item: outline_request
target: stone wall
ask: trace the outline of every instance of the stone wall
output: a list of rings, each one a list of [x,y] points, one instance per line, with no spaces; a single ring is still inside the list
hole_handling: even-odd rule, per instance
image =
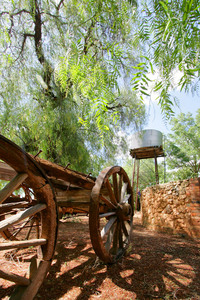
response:
[[[163,184],[150,187],[148,187],[142,191],[141,199],[142,213],[142,217],[143,225],[152,230],[174,234],[182,236],[189,236],[195,238],[200,238],[200,177],[195,179],[191,179]]]

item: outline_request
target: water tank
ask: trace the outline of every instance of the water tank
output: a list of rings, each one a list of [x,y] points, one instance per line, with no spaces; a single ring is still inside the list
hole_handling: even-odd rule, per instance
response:
[[[146,147],[158,147],[162,146],[162,134],[160,131],[151,129],[147,129],[136,133],[132,136],[131,141],[131,149],[134,149]]]

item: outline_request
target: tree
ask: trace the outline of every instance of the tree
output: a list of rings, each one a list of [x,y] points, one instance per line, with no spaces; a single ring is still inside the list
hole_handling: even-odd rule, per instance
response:
[[[164,0],[162,1],[156,0],[150,1],[143,1],[138,11],[138,29],[135,34],[135,39],[140,41],[143,45],[143,50],[141,53],[141,59],[135,68],[136,73],[133,79],[134,89],[140,92],[141,96],[148,96],[153,92],[158,93],[158,100],[163,111],[169,118],[173,113],[173,106],[177,100],[171,96],[170,92],[178,86],[182,90],[187,91],[198,92],[199,87],[200,61],[200,8],[198,0]],[[154,76],[155,80],[152,79]],[[179,78],[177,82],[177,77]]]
[[[91,170],[94,160],[97,165],[102,165],[104,161],[114,156],[118,144],[114,141],[114,137],[121,125],[130,126],[132,122],[139,126],[143,123],[145,112],[144,107],[131,90],[124,92],[120,89],[119,82],[128,74],[135,60],[135,47],[131,37],[131,33],[134,16],[132,12],[134,1],[101,1],[85,0],[80,2],[76,0],[63,1],[9,0],[1,2],[0,14],[1,20],[0,42],[1,62],[0,71],[2,75],[0,80],[1,92],[1,132],[24,146],[26,151],[37,153],[38,149],[42,148],[44,157],[63,164],[71,162],[73,167],[87,171]],[[101,149],[102,141],[106,147]]]
[[[197,112],[196,116],[194,119],[191,113],[186,114],[182,113],[176,118],[174,117],[171,121],[172,128],[171,129],[173,133],[168,135],[166,146],[167,168],[172,171],[167,173],[170,179],[177,180],[181,179],[181,180],[193,177],[198,177],[200,169],[200,129],[200,108]]]

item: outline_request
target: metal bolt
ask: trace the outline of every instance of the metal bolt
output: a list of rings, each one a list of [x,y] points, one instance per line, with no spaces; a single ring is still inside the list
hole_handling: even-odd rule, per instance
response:
[[[38,150],[40,151],[33,157],[36,158],[42,151],[43,150]]]
[[[86,177],[86,180],[91,174],[93,173],[89,173]]]
[[[68,168],[69,165],[71,165],[71,163],[68,163],[64,168],[64,170]]]

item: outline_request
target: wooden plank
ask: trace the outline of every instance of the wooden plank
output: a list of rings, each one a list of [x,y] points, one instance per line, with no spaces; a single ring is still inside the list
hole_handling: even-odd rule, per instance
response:
[[[76,189],[75,190],[71,190],[59,192],[56,193],[56,198],[59,203],[59,201],[74,202],[81,202],[85,203],[86,202],[90,202],[90,198],[91,192],[90,190]]]
[[[0,162],[0,179],[3,180],[9,181],[16,175],[16,171],[7,164],[3,162]]]
[[[39,288],[43,282],[44,279],[48,271],[51,264],[51,261],[41,261],[37,269],[37,270],[31,279],[31,283],[30,284],[27,288],[23,294],[20,299],[21,300],[33,299],[35,296]]]
[[[0,210],[1,214],[7,212],[8,212],[15,208],[21,208],[25,207],[24,208],[28,206],[28,202],[26,201],[18,201],[20,202],[8,203],[0,204]]]
[[[11,195],[13,196],[8,197],[3,203],[2,205],[10,203],[14,203],[23,201],[27,201],[25,197],[23,198],[19,196]],[[34,200],[33,198],[32,201]]]
[[[0,277],[9,281],[14,282],[20,285],[27,286],[30,284],[30,280],[26,278],[10,272],[6,271],[6,272],[2,270],[0,270]]]
[[[43,159],[38,158],[34,158],[41,166],[45,171],[47,175],[48,176],[56,179],[60,179],[72,184],[73,184],[79,187],[90,190],[92,189],[95,183],[96,178],[87,175],[73,170],[68,168],[65,168],[61,166]]]
[[[13,241],[2,243],[0,245],[0,250],[4,250],[18,248],[24,248],[28,247],[35,246],[45,245],[47,242],[47,240],[42,238],[40,239],[34,239],[18,241]]]
[[[71,207],[75,208],[76,206],[78,209],[79,205],[81,207],[88,207],[90,203],[90,201],[86,202],[80,202],[76,201],[76,202],[71,201],[59,200],[58,202],[57,200],[57,205],[60,207]]]
[[[65,208],[67,209],[72,208],[74,212],[83,212],[87,213],[89,212],[89,208],[90,202],[86,203],[78,202],[69,202],[63,201],[65,202],[58,202],[58,207]]]
[[[24,181],[28,176],[26,173],[19,173],[0,191],[0,204],[12,194]]]
[[[155,152],[157,157],[164,157],[165,155],[162,146],[159,147],[157,146],[153,147],[145,147],[133,149],[130,150],[130,155],[133,157],[137,156],[137,159],[141,159],[154,158],[155,156]]]
[[[51,182],[53,186],[56,191],[62,191],[60,192],[73,189],[81,189],[80,187],[69,182],[59,179],[57,179],[49,177],[49,179]]]
[[[6,219],[0,222],[0,232],[5,230],[10,226],[15,224],[37,213],[45,209],[48,206],[45,204],[38,204],[36,205],[18,213],[17,214]]]

